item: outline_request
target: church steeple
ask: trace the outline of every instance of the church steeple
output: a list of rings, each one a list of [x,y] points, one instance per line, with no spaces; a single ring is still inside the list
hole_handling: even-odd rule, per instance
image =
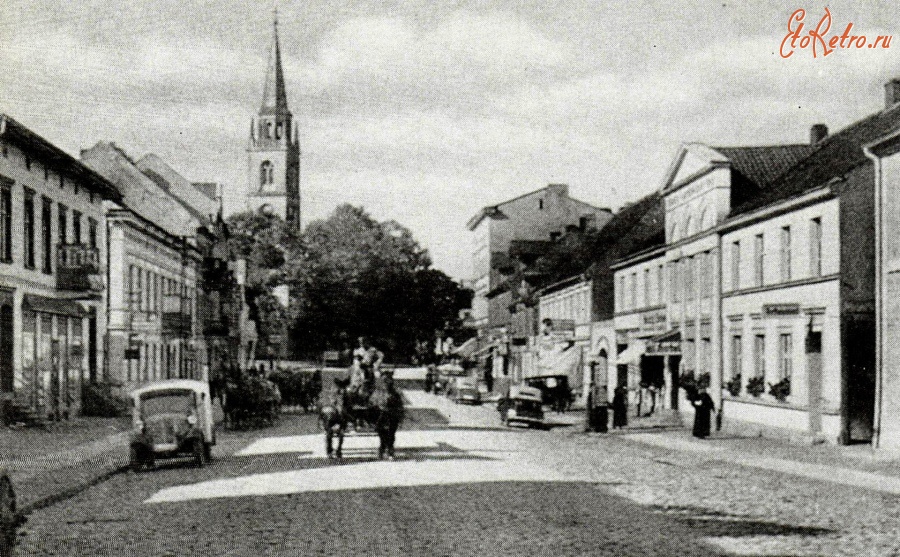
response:
[[[270,53],[264,88],[263,99],[259,114],[264,115],[289,113],[286,91],[282,66],[278,33],[278,21],[276,8],[273,19],[273,41]]]
[[[292,115],[289,111],[279,43],[277,10],[274,15],[273,36],[264,86],[262,103],[257,117],[252,121],[248,149],[248,208],[254,211],[261,210],[279,215],[295,230],[300,230],[300,149],[298,139],[299,134],[295,128]]]

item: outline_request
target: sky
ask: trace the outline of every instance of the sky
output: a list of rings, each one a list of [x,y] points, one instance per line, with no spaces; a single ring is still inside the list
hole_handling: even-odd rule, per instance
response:
[[[569,184],[572,197],[613,210],[658,188],[680,144],[694,140],[721,147],[808,142],[810,125],[825,122],[833,132],[883,107],[884,82],[900,75],[900,39],[889,48],[837,49],[826,57],[798,47],[788,59],[779,54],[792,12],[805,8],[804,34],[831,10],[831,38],[853,23],[852,34],[893,35],[898,31],[896,7],[890,2],[719,2],[479,1],[279,0],[278,21],[289,104],[300,132],[302,220],[324,218],[341,202],[363,205],[378,220],[394,219],[408,227],[432,255],[434,266],[461,280],[471,276],[471,238],[465,224],[479,209],[556,182]],[[0,109],[75,156],[100,140],[113,141],[136,159],[153,151],[190,180],[222,182],[226,213],[243,210],[247,184],[247,146],[251,119],[259,109],[272,33],[273,3],[238,0],[160,0],[126,3],[110,0],[3,0],[0,4]]]

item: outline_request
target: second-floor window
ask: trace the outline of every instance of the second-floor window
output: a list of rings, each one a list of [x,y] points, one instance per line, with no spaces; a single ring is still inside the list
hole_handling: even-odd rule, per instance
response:
[[[792,276],[791,269],[791,230],[789,226],[786,226],[781,229],[781,255],[780,260],[781,280],[784,282],[790,281]]]
[[[670,263],[671,283],[671,289],[672,297],[674,302],[680,302],[682,293],[681,288],[681,266],[680,261],[674,261]]]
[[[78,211],[73,211],[72,221],[73,237],[73,243],[77,244],[81,244],[81,213]]]
[[[3,184],[0,188],[0,260],[9,264],[12,260],[12,198],[11,187]]]
[[[97,248],[97,244],[98,224],[96,220],[88,218],[88,239],[89,247],[93,248]]]
[[[690,301],[694,299],[694,273],[695,257],[689,257],[683,260],[684,274],[685,300]]]
[[[41,222],[42,253],[41,251],[42,269],[44,273],[52,273],[52,203],[50,199],[46,197],[42,199]]]
[[[732,290],[736,290],[740,289],[740,278],[741,256],[741,246],[740,241],[735,241],[732,243],[731,268],[731,284]]]
[[[631,274],[630,302],[630,308],[637,308],[637,272]]]
[[[62,204],[58,204],[58,242],[61,244],[66,244],[68,237],[67,232],[68,214],[68,208]]]
[[[754,286],[763,286],[764,282],[764,239],[763,234],[757,234],[754,239],[754,276]]]
[[[26,189],[23,204],[23,229],[24,266],[32,270],[35,266],[35,223],[34,192]]]
[[[657,304],[661,304],[665,303],[664,290],[665,290],[664,269],[664,265],[660,264],[657,268],[657,277],[656,284],[657,288],[656,293],[656,300]]]
[[[653,299],[651,293],[651,269],[647,267],[644,271],[644,298],[643,302],[644,306],[649,306],[653,303]]]
[[[821,218],[815,218],[810,220],[810,273],[812,277],[819,277],[822,273],[822,267],[821,263],[822,255],[822,227]]]

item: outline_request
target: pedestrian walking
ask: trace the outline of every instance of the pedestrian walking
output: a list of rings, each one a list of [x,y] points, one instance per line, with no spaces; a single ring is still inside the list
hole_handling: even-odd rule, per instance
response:
[[[431,393],[433,389],[434,385],[436,366],[433,364],[429,364],[426,369],[426,372],[424,382],[424,391],[427,393]]]
[[[492,366],[485,368],[484,375],[484,380],[487,392],[489,393],[493,391],[494,380],[493,377]]]
[[[627,391],[624,386],[620,386],[615,389],[615,393],[613,399],[613,428],[624,428],[627,424],[627,412],[628,408]]]
[[[693,436],[703,439],[709,436],[711,431],[711,419],[712,413],[715,409],[714,403],[706,389],[701,389],[697,396],[691,401],[695,409],[695,415],[693,429]]]

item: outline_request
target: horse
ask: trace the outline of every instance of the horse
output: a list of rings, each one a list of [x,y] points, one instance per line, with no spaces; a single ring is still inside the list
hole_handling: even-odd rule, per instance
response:
[[[374,419],[375,427],[379,437],[379,459],[383,459],[386,455],[390,460],[394,460],[396,433],[402,423],[405,413],[402,396],[396,389],[391,375],[383,375],[380,380],[377,387],[370,398],[370,406]]]
[[[348,397],[347,388],[349,381],[342,379],[334,379],[336,390],[330,401],[323,403],[319,412],[319,425],[324,429],[326,438],[326,453],[328,458],[342,458],[342,448],[345,434],[350,418],[348,411]],[[333,447],[333,439],[336,434],[338,438],[338,442],[336,452]]]

